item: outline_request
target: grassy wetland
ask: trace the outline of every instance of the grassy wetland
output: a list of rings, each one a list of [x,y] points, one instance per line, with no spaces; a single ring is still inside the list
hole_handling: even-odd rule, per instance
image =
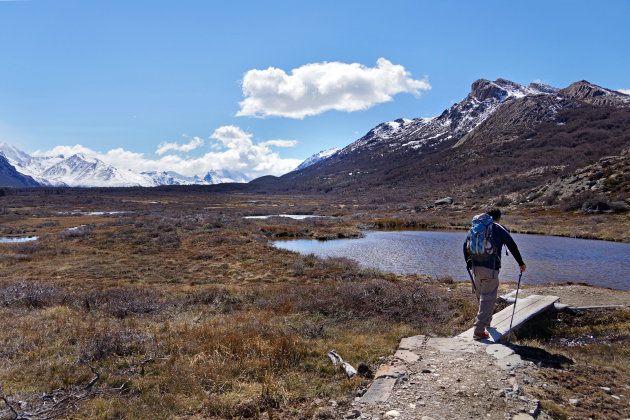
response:
[[[14,191],[0,198],[0,237],[39,236],[35,242],[0,244],[0,354],[1,418],[15,418],[18,414],[44,418],[312,418],[331,399],[347,405],[370,381],[370,372],[378,368],[380,358],[392,354],[401,337],[417,334],[450,335],[467,329],[476,312],[476,303],[467,285],[416,275],[396,275],[358,267],[352,260],[321,259],[276,249],[267,241],[287,237],[328,239],[358,237],[364,227],[410,227],[465,229],[473,211],[433,209],[415,210],[412,204],[393,207],[314,196],[300,197],[151,190],[58,190]],[[528,232],[532,224],[540,232],[629,242],[628,216],[589,216],[572,214],[559,217],[554,210],[513,210],[513,218],[504,221],[517,231]],[[628,378],[629,328],[625,312],[615,331],[624,338],[616,343],[613,368],[624,378]],[[353,366],[364,365],[363,372],[350,380],[325,357],[332,348]],[[244,219],[244,215],[287,214],[322,214],[335,217],[295,220],[286,218]],[[120,211],[113,214],[84,214],[99,211]],[[589,362],[597,364],[597,355],[588,354]],[[577,359],[588,356],[571,349]]]

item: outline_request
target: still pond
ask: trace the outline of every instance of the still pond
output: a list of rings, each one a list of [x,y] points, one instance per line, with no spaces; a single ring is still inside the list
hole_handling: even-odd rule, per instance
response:
[[[344,257],[356,260],[363,268],[376,268],[383,271],[401,274],[424,274],[436,277],[447,276],[459,281],[469,281],[462,250],[466,232],[432,231],[367,231],[364,238],[323,241],[313,240],[291,240],[273,241],[274,246],[304,254],[314,254],[321,257]],[[608,287],[621,290],[630,290],[630,244],[548,236],[512,234],[527,266],[522,282],[527,283],[548,283],[582,282],[599,287]],[[518,277],[518,267],[511,254],[507,257],[503,248],[501,278],[505,281],[516,281]]]

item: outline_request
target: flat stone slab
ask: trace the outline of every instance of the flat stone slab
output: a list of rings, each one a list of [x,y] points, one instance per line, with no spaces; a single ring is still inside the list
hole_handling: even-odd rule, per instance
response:
[[[381,365],[375,374],[376,379],[383,377],[400,378],[398,377],[404,376],[407,372],[406,366],[400,365],[395,366],[393,365]]]
[[[450,337],[448,338],[430,338],[427,343],[427,347],[442,352],[461,352],[474,353],[484,344],[460,337]]]
[[[365,403],[370,404],[374,403],[387,401],[390,395],[397,380],[396,378],[388,377],[381,377],[374,380],[369,388],[364,395],[360,398],[359,403]]]
[[[394,356],[399,359],[407,363],[413,363],[419,360],[420,356],[410,351],[406,350],[397,350]]]
[[[424,345],[425,339],[425,335],[418,335],[416,336],[406,337],[401,340],[399,346],[399,350],[409,350],[407,351],[420,350]]]
[[[510,347],[500,344],[491,344],[486,347],[486,353],[493,356],[497,359],[501,359],[505,357],[510,356],[515,353]]]
[[[496,365],[505,370],[510,370],[520,366],[524,366],[524,363],[520,356],[516,354],[512,354],[510,355],[496,360]]]
[[[526,413],[518,413],[512,417],[512,420],[534,420],[534,417]]]
[[[497,342],[507,337],[509,331],[513,310],[514,316],[512,330],[515,330],[530,319],[540,313],[546,310],[560,299],[556,296],[550,296],[532,295],[523,299],[519,299],[516,303],[516,309],[513,304],[493,315],[490,327],[486,329],[490,336],[488,339],[482,340],[484,342]],[[473,327],[457,336],[470,340],[472,340],[474,329]]]

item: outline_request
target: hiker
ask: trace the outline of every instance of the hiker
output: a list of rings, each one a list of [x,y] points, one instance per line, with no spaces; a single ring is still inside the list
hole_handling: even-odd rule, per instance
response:
[[[503,246],[506,245],[520,267],[522,273],[526,268],[516,244],[506,228],[498,223],[501,217],[501,211],[495,208],[483,214],[478,215],[473,218],[473,226],[464,243],[463,250],[468,270],[472,270],[473,288],[479,303],[479,309],[474,325],[474,333],[473,338],[477,340],[490,337],[485,329],[490,326],[498,290],[499,282],[499,272],[501,265],[501,254]],[[479,232],[475,238],[475,232]]]

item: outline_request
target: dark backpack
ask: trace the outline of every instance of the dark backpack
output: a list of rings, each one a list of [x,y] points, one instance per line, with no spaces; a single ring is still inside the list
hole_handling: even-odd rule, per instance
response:
[[[493,237],[493,218],[487,214],[483,213],[475,216],[472,220],[472,226],[467,237],[466,247],[469,254],[473,261],[487,261],[497,253],[497,249]]]

